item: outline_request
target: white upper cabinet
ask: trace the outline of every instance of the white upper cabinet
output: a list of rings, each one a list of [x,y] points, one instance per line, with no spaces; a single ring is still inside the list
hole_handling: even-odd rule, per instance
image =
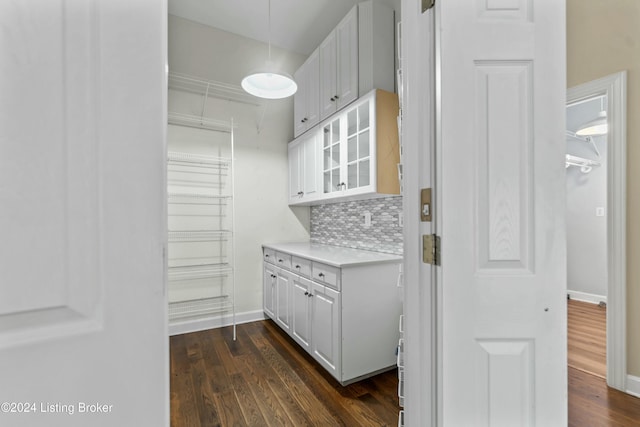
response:
[[[289,144],[290,205],[316,204],[341,200],[370,198],[380,195],[400,195],[400,188],[397,166],[400,160],[397,120],[399,109],[397,94],[379,90],[373,90],[340,112],[325,121],[318,127]],[[311,152],[314,148],[311,141],[315,143],[315,157]],[[309,151],[305,152],[302,147]]]
[[[320,118],[319,114],[320,104],[319,92],[320,84],[319,78],[320,74],[319,49],[316,49],[296,72],[294,78],[298,85],[298,89],[294,97],[294,134],[296,137],[303,133],[317,124]]]
[[[395,92],[395,74],[394,35],[395,21],[393,8],[370,0],[355,5],[294,75],[299,87],[299,93],[294,98],[294,135],[297,137],[310,129],[317,123],[316,114],[320,121],[326,119],[358,98],[376,88],[391,92]],[[318,74],[313,76],[317,68]]]
[[[288,152],[289,172],[289,204],[297,204],[302,200],[306,201],[317,197],[320,192],[319,157],[319,146],[317,130],[305,135],[289,144]]]
[[[320,45],[320,64],[321,68],[320,85],[321,116],[323,120],[358,97],[358,7],[354,6],[338,25]]]

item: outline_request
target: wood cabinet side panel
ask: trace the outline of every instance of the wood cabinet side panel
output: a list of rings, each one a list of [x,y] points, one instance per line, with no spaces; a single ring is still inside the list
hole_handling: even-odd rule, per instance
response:
[[[399,107],[398,96],[394,93],[381,90],[377,90],[376,99],[376,128],[377,184],[377,193],[383,194],[400,195],[400,185],[397,166],[400,162],[399,139],[397,121],[397,117],[399,113]]]

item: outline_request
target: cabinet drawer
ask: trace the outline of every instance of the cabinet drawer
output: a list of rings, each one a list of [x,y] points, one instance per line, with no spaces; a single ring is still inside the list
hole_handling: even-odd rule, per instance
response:
[[[315,262],[312,262],[312,278],[316,281],[325,285],[333,288],[340,291],[340,270],[339,268]]]
[[[277,266],[291,270],[291,255],[279,252],[275,252],[275,262]]]
[[[303,258],[295,257],[297,256],[292,256],[291,263],[292,267],[292,271],[293,271],[300,275],[308,278],[311,277],[311,261]]]
[[[272,249],[267,248],[263,248],[263,260],[270,263],[274,264],[276,263],[276,259],[275,251]]]

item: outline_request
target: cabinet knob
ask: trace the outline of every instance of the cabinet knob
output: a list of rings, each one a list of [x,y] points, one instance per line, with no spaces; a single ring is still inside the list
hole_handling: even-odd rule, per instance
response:
[[[309,294],[309,292],[307,291],[305,291],[305,296],[308,296]]]
[[[265,258],[269,258],[271,256],[269,254],[265,254]]]
[[[276,278],[276,275],[272,274],[271,275],[270,274],[271,278]]]
[[[310,293],[309,292],[308,297],[313,297],[314,295]]]
[[[302,267],[300,265],[296,265],[295,267],[296,269],[300,269]]]
[[[336,100],[335,97],[331,97],[330,100],[330,101],[334,102]]]
[[[278,259],[278,262],[281,263],[283,262],[283,259]]]
[[[321,272],[321,273],[318,274],[318,277],[322,278],[325,277],[325,274]]]
[[[340,99],[339,98],[339,96],[338,95],[334,95],[334,100]]]

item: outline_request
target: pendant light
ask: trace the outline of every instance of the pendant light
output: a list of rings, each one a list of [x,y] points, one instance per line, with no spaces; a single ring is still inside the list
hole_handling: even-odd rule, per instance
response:
[[[584,124],[576,131],[576,135],[581,136],[597,136],[607,134],[608,130],[608,127],[606,111],[603,110],[599,113],[597,118],[593,120],[589,121]]]
[[[597,136],[604,135],[608,133],[608,128],[607,115],[605,107],[605,97],[601,95],[600,100],[600,111],[598,117],[585,123],[576,131],[576,135],[584,137],[593,136]]]
[[[288,97],[294,94],[297,90],[297,85],[293,79],[289,74],[276,70],[271,60],[271,44],[270,40],[271,34],[271,0],[268,1],[268,58],[265,67],[248,75],[242,80],[241,85],[244,90],[250,94],[261,98],[272,99],[279,99]]]

